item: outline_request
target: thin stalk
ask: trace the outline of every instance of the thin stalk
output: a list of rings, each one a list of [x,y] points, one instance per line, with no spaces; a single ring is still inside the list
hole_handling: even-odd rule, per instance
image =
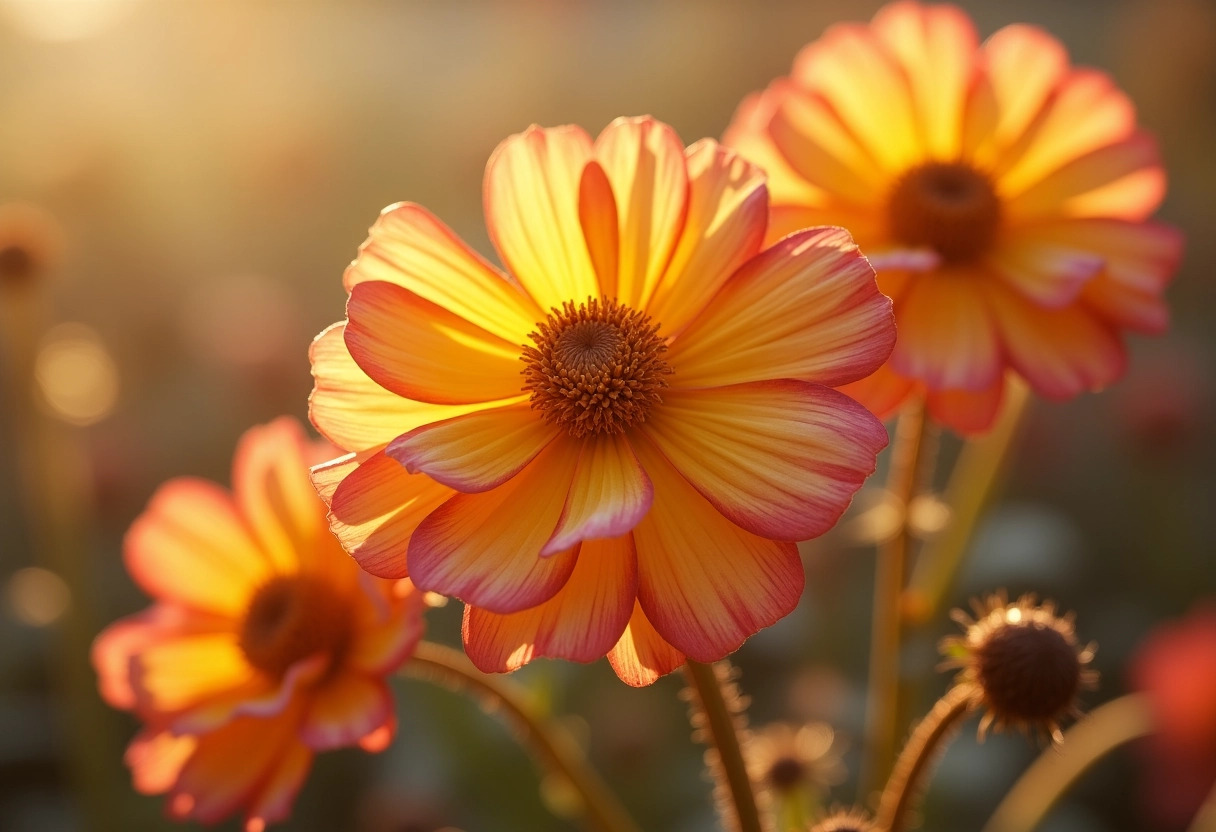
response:
[[[744,727],[739,716],[741,700],[729,676],[729,664],[721,663],[717,666],[690,661],[685,664],[685,673],[693,699],[694,726],[705,732],[707,744],[713,744],[707,755],[707,764],[716,782],[720,813],[726,811],[722,805],[728,796],[736,823],[732,828],[740,832],[765,832],[758,807],[754,785],[748,772],[743,754],[740,733]],[[700,719],[696,718],[699,709]]]
[[[902,635],[900,606],[907,560],[911,549],[912,538],[907,509],[916,493],[927,426],[923,402],[916,402],[901,414],[896,427],[886,488],[894,499],[900,518],[895,534],[878,546],[873,603],[869,671],[865,773],[861,780],[863,797],[880,787],[891,767],[898,732],[899,694],[899,659]]]
[[[402,668],[406,674],[439,684],[456,692],[470,692],[493,710],[501,712],[522,734],[523,740],[541,763],[564,776],[579,794],[589,825],[600,832],[639,832],[639,828],[596,773],[590,768],[578,744],[570,734],[558,725],[535,714],[522,687],[504,678],[486,675],[477,670],[460,651],[437,644],[423,641],[419,643],[413,656]]]
[[[1079,777],[1101,758],[1120,746],[1150,733],[1154,726],[1148,701],[1143,694],[1129,694],[1102,705],[1065,733],[1063,744],[1049,749],[1030,766],[1005,796],[984,828],[982,832],[1032,832],[1058,800]]]
[[[933,763],[953,735],[958,723],[969,715],[975,706],[973,693],[969,686],[959,684],[947,692],[917,726],[900,754],[880,799],[876,825],[879,832],[902,832],[913,803],[921,793]]]
[[[904,594],[903,611],[908,624],[921,624],[934,619],[938,614],[966,552],[969,541],[997,481],[1029,400],[1027,384],[1012,378],[1007,384],[1006,401],[995,425],[986,435],[966,443],[954,467],[943,498],[951,511],[951,520],[947,528],[926,543],[920,553]]]

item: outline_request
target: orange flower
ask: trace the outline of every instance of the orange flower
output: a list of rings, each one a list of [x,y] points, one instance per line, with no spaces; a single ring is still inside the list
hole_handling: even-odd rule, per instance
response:
[[[370,751],[385,748],[395,729],[393,703],[384,677],[409,657],[422,633],[422,595],[407,582],[382,581],[361,573],[326,529],[324,507],[308,484],[307,465],[322,458],[327,449],[307,442],[298,423],[286,418],[249,431],[242,439],[234,461],[234,495],[206,481],[182,477],[164,484],[127,534],[124,559],[135,581],[158,601],[147,610],[111,625],[95,642],[92,653],[103,697],[113,706],[134,711],[147,725],[126,753],[137,789],[145,793],[169,793],[169,810],[174,817],[213,822],[243,808],[248,831],[285,818],[316,751],[357,744]]]
[[[838,24],[801,52],[789,77],[744,100],[724,140],[767,170],[774,200],[770,239],[811,224],[832,223],[847,227],[879,271],[879,287],[894,300],[899,339],[889,361],[876,375],[844,389],[884,417],[912,396],[924,396],[932,417],[962,432],[986,430],[996,415],[1007,380],[1019,374],[1042,396],[1060,400],[1103,387],[1122,375],[1126,359],[1119,330],[1160,334],[1169,316],[1160,296],[1180,257],[1181,237],[1171,228],[1145,221],[1164,194],[1165,179],[1153,140],[1137,128],[1132,105],[1104,73],[1071,67],[1062,45],[1041,30],[1020,24],[1003,28],[981,46],[969,18],[956,7],[900,2],[881,9],[871,24]]]
[[[605,654],[629,684],[647,684],[690,658],[715,661],[794,608],[804,575],[794,541],[819,535],[837,520],[887,442],[883,427],[860,405],[830,387],[865,377],[888,356],[894,336],[889,303],[846,232],[832,227],[801,231],[762,251],[769,206],[763,177],[756,168],[709,139],[685,148],[672,129],[648,117],[615,121],[593,142],[580,127],[534,128],[506,140],[491,157],[485,179],[486,224],[507,271],[489,265],[423,208],[405,203],[385,210],[345,277],[348,321],[322,332],[313,345],[312,419],[322,433],[352,454],[314,470],[314,481],[331,507],[331,527],[364,569],[466,601],[465,650],[482,670],[506,672],[540,655],[589,662]]]

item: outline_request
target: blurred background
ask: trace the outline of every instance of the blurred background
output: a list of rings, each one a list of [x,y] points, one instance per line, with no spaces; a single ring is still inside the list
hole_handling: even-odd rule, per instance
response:
[[[227,482],[231,451],[244,428],[283,413],[306,417],[309,339],[344,313],[340,276],[381,207],[400,199],[422,202],[487,255],[480,189],[484,162],[499,140],[532,124],[580,123],[594,134],[617,115],[650,113],[675,126],[686,142],[721,134],[741,96],[786,73],[797,50],[837,19],[869,19],[880,2],[365,2],[193,0],[0,0],[0,667],[0,831],[169,829],[159,799],[135,795],[120,756],[137,725],[100,704],[86,650],[103,625],[146,604],[120,565],[121,536],[161,480],[186,473]],[[1216,182],[1216,10],[1212,0],[1044,0],[1017,3],[962,1],[984,36],[1011,22],[1038,23],[1065,41],[1075,62],[1105,68],[1138,104],[1142,124],[1158,135],[1172,184],[1160,217],[1187,232],[1185,261],[1169,294],[1176,319],[1167,337],[1133,340],[1131,372],[1113,390],[1064,405],[1033,404],[998,498],[985,516],[951,601],[1000,587],[1038,591],[1077,611],[1081,640],[1098,640],[1102,688],[1085,699],[1090,707],[1127,691],[1127,661],[1152,628],[1216,594],[1216,434],[1213,430],[1216,238],[1210,229]],[[399,681],[400,739],[383,755],[341,752],[321,757],[285,830],[574,830],[509,733],[469,702],[413,681]],[[750,640],[737,655],[754,722],[826,720],[836,726],[851,776],[832,795],[853,802],[863,713],[873,555],[845,526],[805,549],[809,587],[797,613]],[[585,739],[594,762],[648,831],[714,829],[712,811],[674,676],[640,692],[624,688],[603,661],[588,667],[541,662],[516,675]],[[1020,737],[995,737],[978,746],[966,731],[945,757],[925,804],[928,829],[976,829],[1038,749]],[[1135,746],[1104,760],[1046,821],[1048,832],[1171,829],[1143,787],[1147,759]],[[906,658],[913,701],[922,713],[947,685],[934,671],[936,640],[956,628],[943,617],[909,635]],[[430,637],[456,644],[460,614],[454,603],[430,616]]]

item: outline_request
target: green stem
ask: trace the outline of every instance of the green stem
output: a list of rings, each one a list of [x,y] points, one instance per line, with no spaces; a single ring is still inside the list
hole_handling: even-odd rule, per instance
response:
[[[938,701],[928,715],[916,727],[900,755],[880,799],[876,825],[879,832],[902,832],[914,799],[921,793],[924,781],[934,760],[952,735],[957,723],[971,713],[974,707],[974,695],[968,686],[960,685],[954,687]]]
[[[881,786],[891,768],[898,732],[899,692],[899,657],[902,636],[900,602],[904,587],[904,575],[912,541],[907,509],[916,492],[927,423],[923,402],[917,402],[902,413],[896,426],[886,487],[901,515],[895,534],[878,546],[873,600],[868,692],[865,768],[861,780],[863,797]]]
[[[460,651],[426,641],[419,643],[413,656],[403,667],[403,672],[441,685],[457,692],[469,691],[502,715],[523,733],[523,738],[540,762],[565,777],[581,797],[587,820],[598,832],[639,832],[639,828],[603,782],[589,766],[578,744],[568,732],[533,712],[524,689],[504,678],[486,675],[477,670]]]
[[[739,733],[740,724],[736,709],[728,705],[727,697],[736,702],[739,698],[729,679],[712,665],[689,661],[685,664],[685,674],[705,724],[696,726],[707,732],[707,740],[712,743],[711,754],[716,751],[717,760],[708,760],[710,770],[718,784],[719,792],[725,791],[733,808],[736,832],[763,832],[764,828],[758,808],[753,784],[743,756]],[[732,690],[724,691],[723,686],[732,685]]]
[[[1031,765],[1006,795],[984,828],[982,832],[1032,832],[1056,802],[1075,781],[1096,762],[1117,747],[1148,734],[1153,730],[1153,723],[1149,704],[1144,694],[1130,694],[1107,703],[1096,709],[1066,733],[1063,745],[1048,749]]]

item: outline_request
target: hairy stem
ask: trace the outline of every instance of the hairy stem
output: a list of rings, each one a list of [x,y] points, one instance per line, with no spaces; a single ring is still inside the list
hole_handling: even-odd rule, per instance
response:
[[[862,778],[862,798],[879,787],[890,770],[898,731],[899,693],[899,659],[901,640],[901,603],[906,565],[912,542],[907,509],[916,493],[927,425],[923,401],[909,407],[899,418],[891,451],[887,487],[901,515],[896,532],[878,547],[873,601],[866,728],[867,732],[864,774]]]
[[[417,647],[413,657],[402,668],[406,674],[439,684],[455,692],[469,692],[484,703],[487,709],[501,713],[522,735],[523,741],[543,765],[563,776],[580,795],[588,824],[600,832],[639,832],[639,828],[587,762],[576,741],[561,727],[535,713],[521,687],[505,678],[486,675],[477,670],[460,651],[423,640]]]
[[[1143,694],[1129,694],[1102,705],[1065,733],[1062,746],[1049,748],[1029,767],[1006,795],[984,828],[982,832],[1032,832],[1058,800],[1075,781],[1097,761],[1116,748],[1151,732],[1153,725],[1148,701]]]
[[[922,792],[932,765],[951,737],[958,723],[972,712],[975,706],[973,692],[969,686],[959,684],[947,692],[917,726],[900,754],[880,799],[876,825],[880,832],[902,832],[912,804]]]
[[[715,793],[724,822],[737,832],[761,832],[765,829],[757,804],[754,785],[748,772],[742,750],[741,734],[747,729],[742,713],[743,702],[733,682],[729,662],[720,662],[715,665],[703,664],[689,660],[685,666],[685,674],[689,684],[693,725],[711,747],[706,756],[707,766],[715,781]],[[735,824],[729,824],[728,810],[732,811]]]

